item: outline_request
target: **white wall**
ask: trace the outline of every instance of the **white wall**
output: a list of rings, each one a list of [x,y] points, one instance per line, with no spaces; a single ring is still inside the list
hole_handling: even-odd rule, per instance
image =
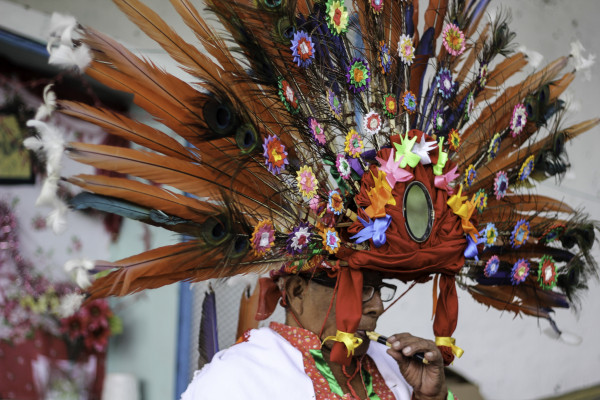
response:
[[[488,399],[534,399],[600,383],[600,346],[596,333],[600,327],[600,287],[597,281],[591,281],[590,292],[582,298],[582,311],[578,314],[568,311],[558,311],[555,318],[560,328],[581,337],[580,345],[571,345],[552,339],[544,333],[549,324],[530,317],[514,319],[512,314],[488,310],[476,303],[465,293],[459,293],[460,303],[459,325],[455,333],[459,346],[464,347],[465,355],[454,363],[454,368],[478,384],[483,395]],[[578,38],[591,53],[600,54],[600,43],[597,39],[597,17],[600,11],[600,3],[596,0],[507,0],[492,2],[491,9],[499,5],[513,9],[513,27],[518,33],[518,42],[545,55],[545,62],[570,52],[569,43]],[[559,187],[547,182],[541,190],[566,201],[570,204],[587,209],[595,219],[600,220],[600,170],[595,163],[600,146],[597,128],[579,139],[568,147],[573,168]],[[156,292],[149,292],[141,311],[147,318],[159,313],[162,322],[160,326],[131,318],[141,336],[129,339],[128,344],[137,348],[132,352],[123,344],[118,347],[122,353],[109,361],[109,370],[130,358],[132,371],[142,376],[172,375],[173,369],[166,354],[156,352],[163,349],[148,341],[148,335],[157,336],[154,330],[175,322],[171,313],[173,309],[173,293],[165,294],[165,300],[154,297]],[[13,1],[45,12],[58,11],[75,15],[80,21],[110,34],[147,54],[160,57],[159,50],[121,15],[110,1],[40,0],[20,0]],[[431,336],[431,283],[418,286],[382,318],[379,329],[384,334],[406,330],[427,337]],[[593,81],[585,81],[580,78],[571,86],[575,101],[581,108],[573,122],[598,116],[600,78],[597,65],[592,68]],[[146,1],[169,21],[175,16],[167,2],[159,0]],[[128,251],[132,250],[129,245],[139,240],[139,232],[126,234],[132,240],[121,245]],[[147,393],[152,398],[171,398],[172,389],[160,397],[149,385]],[[170,328],[164,340],[168,347],[173,339]],[[600,260],[600,253],[596,250],[596,259]]]

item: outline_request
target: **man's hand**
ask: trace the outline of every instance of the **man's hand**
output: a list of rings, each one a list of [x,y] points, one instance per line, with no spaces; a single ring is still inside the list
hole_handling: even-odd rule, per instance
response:
[[[442,400],[446,399],[447,393],[447,387],[445,382],[444,365],[442,355],[433,341],[420,338],[413,336],[408,333],[401,333],[389,337],[387,341],[391,344],[391,348],[386,351],[398,362],[402,374],[408,383],[413,387],[414,393],[414,399],[425,400]],[[418,359],[413,357],[416,353],[423,353],[428,363],[424,363]]]

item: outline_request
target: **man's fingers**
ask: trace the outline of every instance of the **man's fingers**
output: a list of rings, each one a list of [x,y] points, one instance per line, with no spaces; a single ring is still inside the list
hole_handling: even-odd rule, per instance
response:
[[[392,351],[398,352],[407,357],[413,357],[420,352],[428,362],[435,362],[443,360],[441,354],[434,342],[424,339],[416,337],[406,333],[392,335],[388,340],[391,345]],[[397,357],[393,357],[398,361],[399,361]],[[393,356],[392,352],[389,353]]]

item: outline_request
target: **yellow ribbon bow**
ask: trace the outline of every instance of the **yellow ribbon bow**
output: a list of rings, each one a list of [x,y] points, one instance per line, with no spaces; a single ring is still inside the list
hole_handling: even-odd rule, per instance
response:
[[[326,341],[331,340],[343,343],[346,347],[348,352],[348,357],[354,356],[354,350],[362,344],[363,340],[357,337],[352,333],[344,332],[337,330],[336,335],[334,336],[329,336],[324,339],[322,343],[323,345]]]
[[[470,235],[474,242],[477,242],[478,231],[470,221],[470,218],[476,207],[474,203],[470,201],[464,201],[468,198],[466,196],[462,196],[462,185],[460,185],[458,193],[450,197],[447,202],[448,206],[452,209],[452,211],[462,219],[462,227],[465,233],[466,234]]]
[[[463,355],[464,351],[464,350],[459,347],[455,345],[455,339],[451,337],[437,337],[436,336],[435,341],[436,346],[441,346],[450,347],[454,355],[459,358]]]

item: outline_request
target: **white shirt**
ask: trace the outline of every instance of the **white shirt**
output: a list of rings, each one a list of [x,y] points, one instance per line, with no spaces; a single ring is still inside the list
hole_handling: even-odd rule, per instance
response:
[[[195,372],[194,377],[187,389],[182,395],[181,400],[217,399],[222,400],[268,400],[272,399],[307,400],[316,398],[312,381],[305,373],[301,352],[273,330],[267,327],[250,331],[249,340],[217,353],[209,364],[205,365],[203,369]],[[367,353],[375,363],[386,384],[398,400],[411,400],[412,389],[401,374],[396,361],[386,353],[387,347],[372,341]]]

